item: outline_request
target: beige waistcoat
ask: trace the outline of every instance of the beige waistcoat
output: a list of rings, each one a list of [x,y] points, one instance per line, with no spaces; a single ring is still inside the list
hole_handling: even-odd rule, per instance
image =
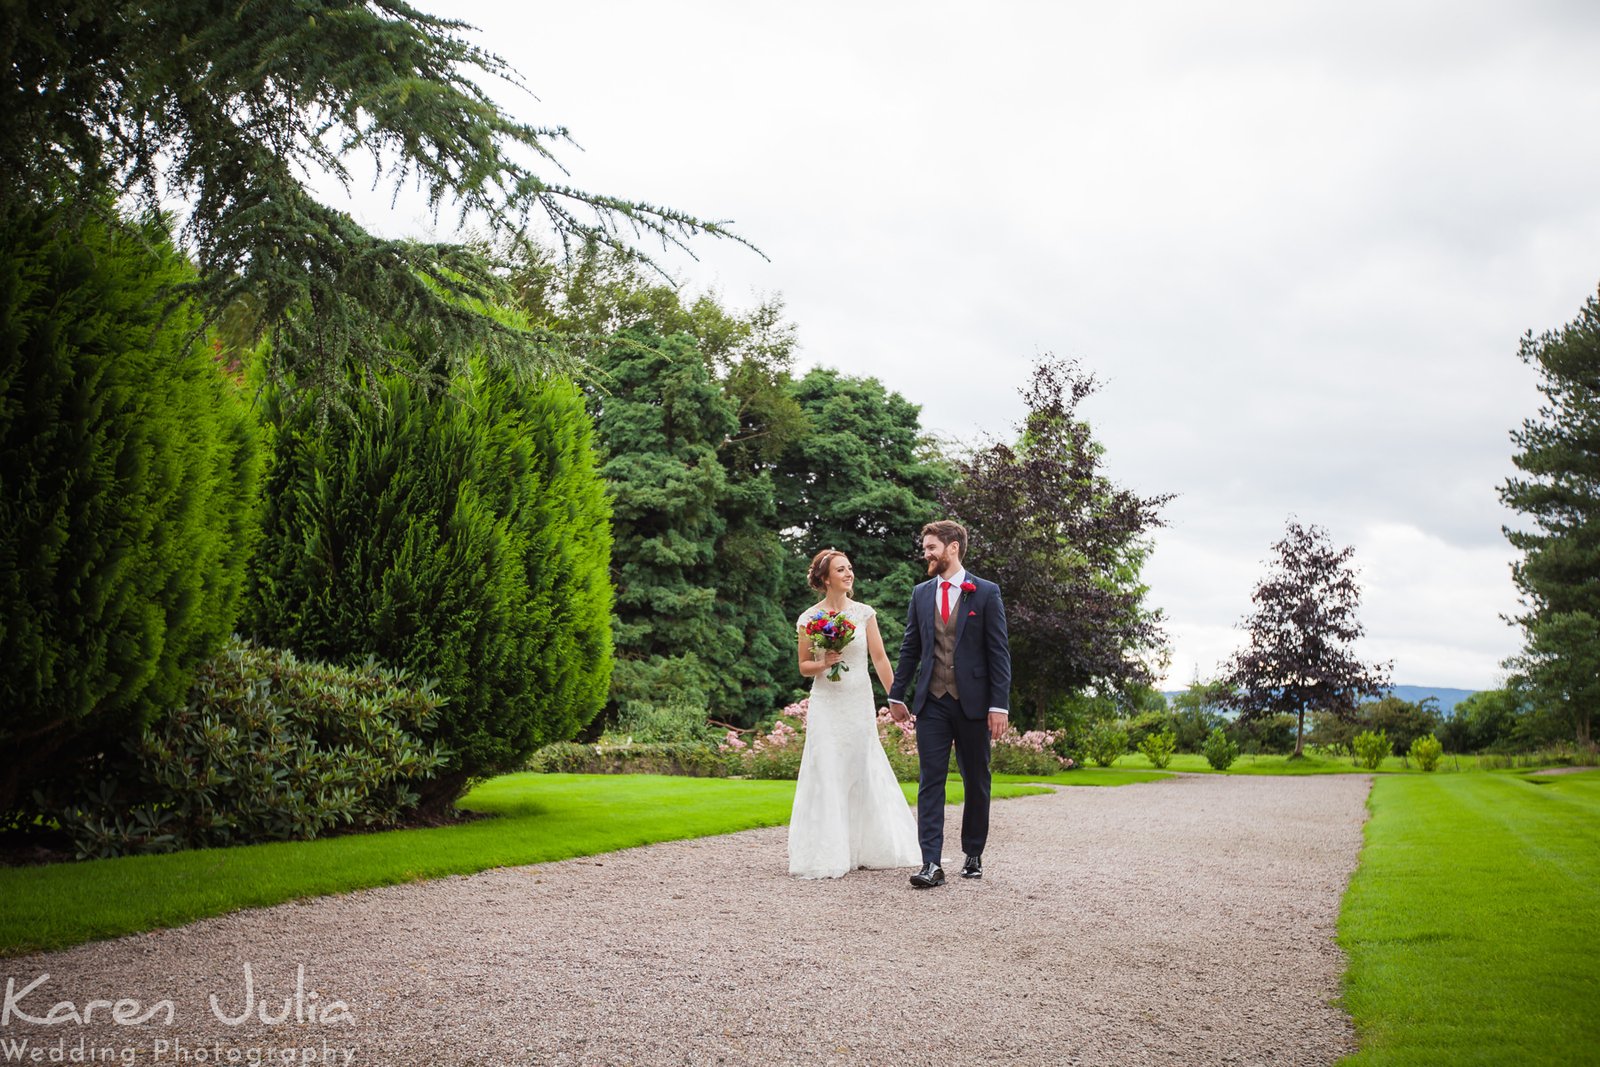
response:
[[[939,609],[941,590],[937,584],[934,590],[934,658],[929,692],[936,696],[959,700],[959,695],[954,668],[954,654],[956,635],[959,619],[960,587],[952,587],[950,617],[947,623],[941,620]]]

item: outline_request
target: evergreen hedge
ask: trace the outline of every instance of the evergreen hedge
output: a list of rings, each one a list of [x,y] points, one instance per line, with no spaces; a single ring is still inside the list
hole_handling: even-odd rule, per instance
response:
[[[581,395],[570,382],[520,383],[478,364],[446,394],[430,394],[404,377],[383,378],[358,398],[349,417],[320,422],[313,402],[288,407],[276,392],[266,402],[275,431],[263,540],[252,569],[248,629],[262,642],[335,662],[357,663],[369,657],[434,681],[447,703],[429,737],[452,751],[450,767],[430,784],[423,804],[441,808],[461,793],[472,778],[517,768],[539,744],[570,738],[599,712],[609,685],[611,659],[608,509],[590,445],[591,430]]]
[[[0,811],[12,809],[46,767],[60,769],[74,757],[135,737],[156,710],[181,700],[197,665],[222,645],[234,623],[253,531],[259,462],[255,431],[239,388],[198,341],[196,312],[170,303],[171,287],[193,280],[193,272],[158,223],[135,226],[92,215],[74,228],[61,208],[40,207],[0,219],[0,743],[9,754],[0,770]]]

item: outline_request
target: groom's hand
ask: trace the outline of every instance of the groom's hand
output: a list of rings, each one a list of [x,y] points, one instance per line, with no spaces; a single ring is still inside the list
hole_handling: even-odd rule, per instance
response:
[[[890,700],[888,703],[888,711],[891,718],[898,723],[902,723],[910,719],[910,715],[904,703],[898,701]]]
[[[1007,714],[991,711],[988,715],[988,724],[991,740],[999,741],[1006,731],[1009,724],[1009,718]]]

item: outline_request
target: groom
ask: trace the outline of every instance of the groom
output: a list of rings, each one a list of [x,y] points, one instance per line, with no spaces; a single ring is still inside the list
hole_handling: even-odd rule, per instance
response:
[[[965,857],[962,877],[982,878],[982,854],[988,831],[990,794],[990,744],[1007,729],[1011,665],[1005,611],[998,585],[966,572],[962,560],[968,544],[967,530],[957,522],[937,521],[922,528],[922,552],[932,579],[913,589],[898,665],[889,696],[889,714],[899,723],[915,715],[919,762],[918,821],[923,867],[909,879],[915,888],[932,888],[946,881],[941,865],[944,830],[945,788],[950,754],[953,746],[966,795],[960,836]],[[908,713],[904,694],[914,675],[919,675],[913,711]]]

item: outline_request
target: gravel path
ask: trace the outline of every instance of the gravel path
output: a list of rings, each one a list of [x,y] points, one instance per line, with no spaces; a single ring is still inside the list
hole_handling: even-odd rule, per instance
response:
[[[22,1011],[41,1018],[60,1000],[91,1020],[46,1027],[9,1018],[0,1040],[79,1052],[80,1062],[452,1064],[1038,1064],[1328,1064],[1354,1049],[1350,1022],[1332,1006],[1344,960],[1332,940],[1339,899],[1356,862],[1369,778],[1342,775],[1296,778],[1186,776],[1138,786],[1062,789],[1053,795],[996,802],[985,880],[914,892],[902,871],[857,872],[834,882],[788,879],[781,827],[284,905],[50,954],[0,961]],[[244,1010],[247,963],[260,1010],[289,1017],[276,1025],[222,1023]],[[134,998],[123,1017],[158,1010],[146,1023],[119,1025],[92,999]],[[947,856],[959,857],[953,808]],[[20,991],[45,972],[51,977],[25,996]]]

